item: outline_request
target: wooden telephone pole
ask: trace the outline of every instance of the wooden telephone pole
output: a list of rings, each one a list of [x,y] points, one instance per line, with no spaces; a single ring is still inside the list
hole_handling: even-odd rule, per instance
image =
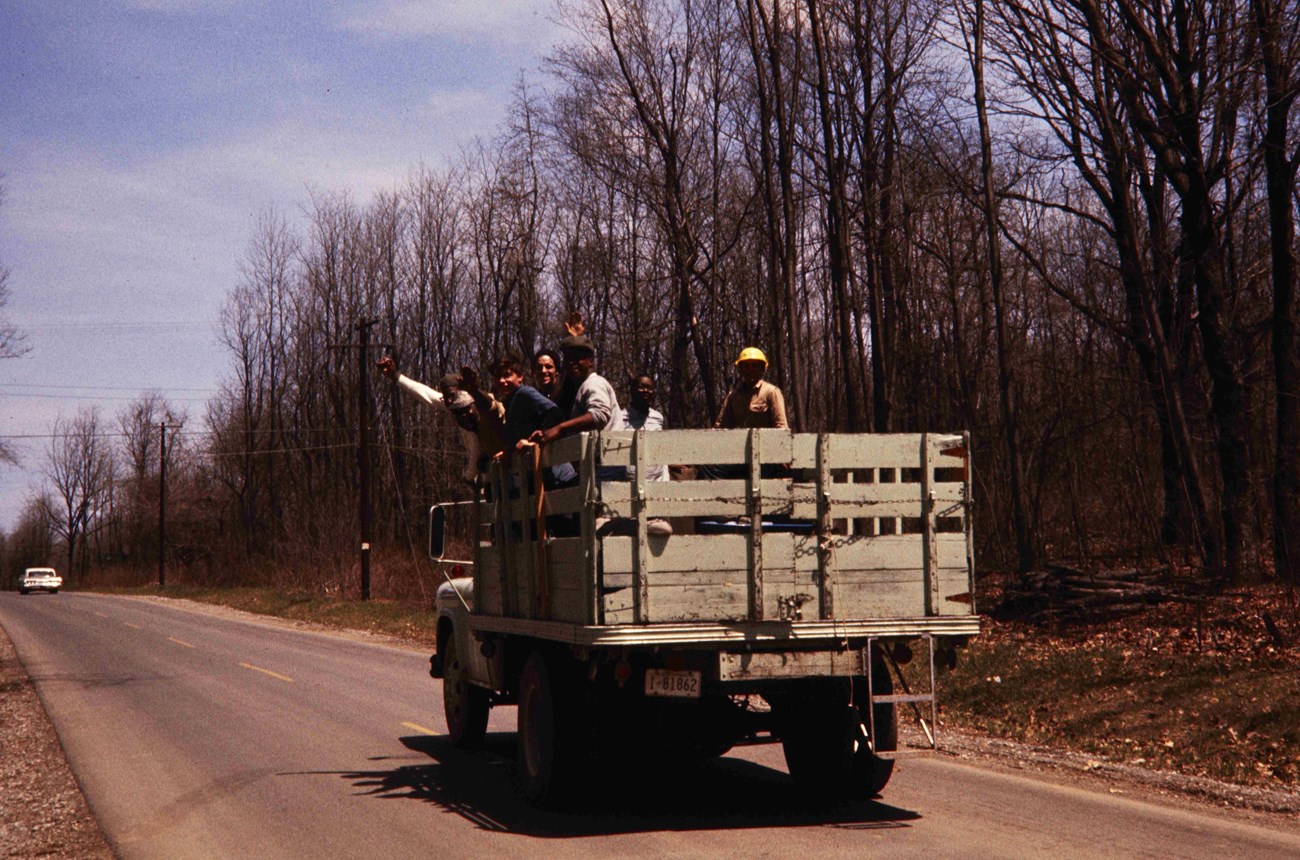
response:
[[[354,326],[359,333],[358,364],[359,371],[358,400],[359,431],[358,436],[359,494],[361,596],[362,601],[370,600],[370,559],[372,520],[370,460],[368,449],[369,431],[369,411],[368,356],[370,328],[378,323],[378,319],[362,319]]]
[[[168,427],[165,420],[159,423],[160,436],[159,506],[158,513],[158,584],[160,588],[165,588],[165,533],[166,519],[165,515],[166,491],[166,431]],[[171,427],[174,430],[180,430],[179,425]]]
[[[330,348],[347,349],[356,349],[358,357],[358,427],[357,450],[359,477],[360,569],[361,600],[366,601],[370,600],[370,558],[372,523],[373,516],[371,500],[371,476],[369,450],[369,409],[370,399],[368,373],[368,360],[370,344],[370,329],[380,321],[374,318],[361,318],[353,327],[359,334],[358,343],[336,344]]]

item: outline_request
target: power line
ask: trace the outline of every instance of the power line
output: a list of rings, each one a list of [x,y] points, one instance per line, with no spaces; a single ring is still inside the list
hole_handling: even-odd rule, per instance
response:
[[[16,392],[3,392],[5,396],[14,397],[65,400],[121,401],[136,401],[138,397],[103,395],[51,394]],[[170,401],[190,403],[202,403],[207,402],[208,398],[194,398],[168,397]],[[6,384],[0,383],[0,388],[5,388]]]
[[[58,333],[71,330],[84,331],[109,331],[117,333],[131,330],[150,331],[169,330],[180,328],[213,327],[216,321],[205,320],[201,321],[190,320],[188,321],[95,321],[91,322],[63,321],[55,323],[16,323],[22,331],[34,333]]]
[[[173,391],[196,392],[217,392],[217,388],[186,388],[170,386],[103,386],[81,385],[65,385],[34,383],[22,383],[0,382],[0,387],[11,388],[34,388],[64,390],[104,391],[130,391],[142,393]]]
[[[210,430],[195,430],[178,431],[172,436],[211,436],[224,434],[233,435],[245,435],[247,431],[236,429]],[[61,434],[47,433],[45,434],[0,434],[0,439],[7,440],[30,439],[47,439],[66,438],[80,434]],[[348,432],[349,428],[338,427],[320,428],[294,428],[281,431],[280,436],[304,433],[337,433]],[[118,438],[135,434],[116,431],[98,431],[96,435],[107,438]],[[250,432],[261,434],[268,432],[263,430],[256,430]]]

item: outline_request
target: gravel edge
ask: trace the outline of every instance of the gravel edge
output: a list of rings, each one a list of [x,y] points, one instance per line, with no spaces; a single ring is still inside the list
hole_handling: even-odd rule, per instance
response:
[[[1200,805],[1293,818],[1300,816],[1300,792],[1227,783],[1207,778],[1145,768],[1081,753],[985,736],[953,727],[943,727],[940,733],[940,754],[959,759],[987,762],[1006,770],[1032,771],[1037,774],[1054,774],[1071,782],[1107,788],[1111,793],[1156,796]]]
[[[94,818],[67,761],[64,750],[33,685],[4,629],[0,626],[0,798],[0,856],[7,858],[111,858],[115,857]]]

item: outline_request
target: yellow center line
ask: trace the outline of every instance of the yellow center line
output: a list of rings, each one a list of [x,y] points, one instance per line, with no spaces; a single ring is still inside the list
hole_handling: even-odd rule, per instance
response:
[[[267,669],[244,662],[238,663],[242,667],[259,672],[286,682],[293,682],[292,678],[286,676]]]
[[[441,734],[436,731],[411,722],[402,722],[401,725],[405,727],[426,735],[435,736]]]
[[[142,626],[128,622],[122,622],[124,625],[134,629],[139,630],[143,629]]]
[[[192,644],[179,639],[174,637],[168,637],[169,642],[170,641],[188,648],[196,648],[196,646]]]

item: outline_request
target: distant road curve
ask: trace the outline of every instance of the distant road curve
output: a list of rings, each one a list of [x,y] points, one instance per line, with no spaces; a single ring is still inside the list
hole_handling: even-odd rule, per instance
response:
[[[819,810],[801,803],[784,771],[779,746],[753,747],[688,773],[654,780],[603,773],[600,808],[569,815],[535,812],[521,801],[513,785],[514,708],[495,710],[485,751],[460,754],[444,739],[439,685],[428,677],[426,651],[279,625],[238,613],[209,611],[187,603],[74,593],[24,596],[0,593],[0,618],[49,711],[92,809],[114,849],[123,860],[228,857],[322,858],[660,856],[1183,858],[1300,858],[1300,836],[1294,822],[1272,828],[1204,812],[985,770],[941,757],[903,761],[882,800]]]

